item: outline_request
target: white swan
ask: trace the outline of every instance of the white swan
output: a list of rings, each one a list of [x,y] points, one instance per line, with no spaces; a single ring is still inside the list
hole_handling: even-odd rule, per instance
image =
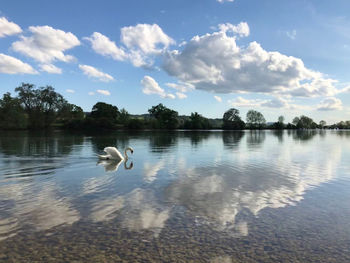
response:
[[[104,147],[104,152],[108,153],[105,155],[98,155],[100,159],[105,160],[127,160],[128,158],[127,151],[130,151],[132,155],[133,154],[133,150],[131,147],[127,147],[124,152],[124,156],[119,152],[117,148],[113,147],[106,147],[105,149]]]

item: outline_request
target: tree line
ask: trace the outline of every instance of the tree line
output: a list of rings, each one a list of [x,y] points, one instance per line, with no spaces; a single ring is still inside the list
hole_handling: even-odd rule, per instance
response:
[[[226,111],[223,115],[222,119],[209,119],[194,111],[190,116],[179,116],[178,112],[168,108],[161,103],[148,109],[148,114],[138,115],[130,115],[126,109],[120,109],[116,106],[102,102],[98,102],[94,105],[89,113],[84,113],[81,107],[70,103],[51,86],[40,87],[27,83],[22,83],[19,87],[15,88],[16,96],[13,98],[9,92],[5,93],[0,101],[0,129],[40,129],[54,127],[58,128],[77,129],[221,129],[232,130],[255,129],[304,129],[327,128],[350,129],[350,121],[344,121],[331,125],[327,126],[325,121],[320,121],[319,125],[310,118],[306,116],[295,117],[291,123],[284,124],[284,117],[281,115],[275,123],[268,125],[262,113],[254,110],[248,110],[245,123],[240,116],[238,109],[232,108]]]

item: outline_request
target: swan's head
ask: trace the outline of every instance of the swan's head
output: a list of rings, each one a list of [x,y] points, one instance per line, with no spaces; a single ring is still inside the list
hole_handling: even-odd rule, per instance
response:
[[[129,147],[128,147],[127,146],[126,151],[129,150],[131,153],[132,155],[134,151],[133,148]]]

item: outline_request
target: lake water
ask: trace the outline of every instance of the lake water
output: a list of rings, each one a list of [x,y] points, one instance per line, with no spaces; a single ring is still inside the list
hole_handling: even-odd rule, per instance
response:
[[[122,132],[93,134],[9,132],[0,132],[0,262],[224,262],[350,262],[350,131],[264,131],[226,132],[218,131],[188,132],[184,131],[164,132],[145,131],[141,132]],[[126,163],[98,162],[97,154],[101,154],[105,146],[117,146],[120,150],[130,145],[135,152]]]

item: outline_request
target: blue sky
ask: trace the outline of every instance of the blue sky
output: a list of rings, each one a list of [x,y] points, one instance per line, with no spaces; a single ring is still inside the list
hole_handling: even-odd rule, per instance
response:
[[[207,117],[221,117],[226,110],[232,107],[239,108],[243,120],[248,109],[260,110],[268,121],[274,121],[283,114],[288,122],[295,116],[305,114],[317,121],[324,119],[329,123],[350,119],[350,77],[348,73],[350,66],[350,2],[346,0],[324,1],[237,0],[147,1],[31,1],[3,0],[0,9],[0,93],[11,92],[24,81],[38,85],[51,85],[71,102],[80,106],[87,112],[99,100],[127,109],[132,114],[144,113],[153,105],[162,103],[184,115],[196,111]]]

